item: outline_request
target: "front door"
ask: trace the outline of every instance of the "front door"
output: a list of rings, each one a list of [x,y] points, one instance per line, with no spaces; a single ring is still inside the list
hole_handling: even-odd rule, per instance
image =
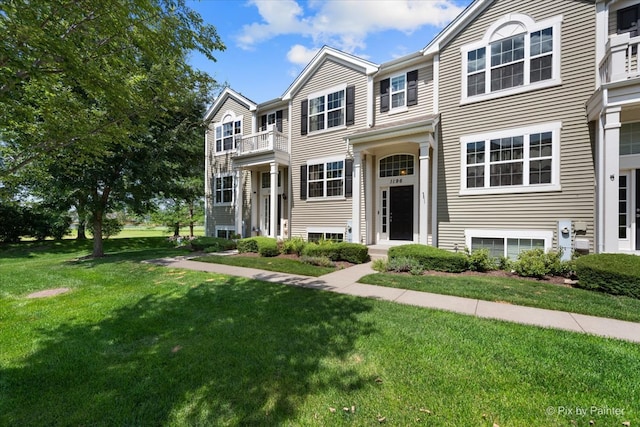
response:
[[[389,187],[389,240],[413,240],[413,189],[413,185],[401,186]]]

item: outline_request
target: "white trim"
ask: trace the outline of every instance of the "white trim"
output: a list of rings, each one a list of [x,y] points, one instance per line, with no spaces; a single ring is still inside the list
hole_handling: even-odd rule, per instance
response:
[[[234,234],[237,234],[236,229],[236,227],[231,225],[216,225],[214,228],[214,236],[212,237],[218,237],[218,235],[217,235],[219,230],[227,231],[231,231],[233,235]]]
[[[235,111],[227,110],[223,115],[221,121],[213,123],[213,145],[212,150],[215,156],[222,155],[237,151],[236,150],[237,141],[236,140],[237,136],[242,137],[243,133],[244,119],[244,115],[237,115]],[[224,149],[224,141],[225,137],[223,134],[223,125],[227,124],[231,122],[232,130],[232,148],[228,149]],[[221,145],[221,150],[217,152],[217,143],[218,139],[216,133],[219,128],[222,136],[220,137]],[[236,122],[240,122],[240,134],[235,134],[235,126]]]
[[[346,160],[345,156],[333,156],[327,157],[310,159],[306,161],[307,169],[307,196],[306,201],[311,202],[332,200],[346,200],[345,191],[346,193]],[[328,182],[326,164],[333,162],[342,162],[342,194],[334,196],[327,196],[327,180]],[[313,165],[320,165],[321,163],[324,167],[323,180],[323,196],[319,197],[310,195],[309,186],[310,182],[309,177],[309,167]],[[333,181],[338,180],[335,178],[329,180]],[[315,180],[314,182],[319,182],[319,180]]]
[[[233,206],[235,202],[236,197],[235,192],[235,186],[240,184],[237,181],[237,175],[233,172],[226,172],[224,173],[218,173],[213,175],[212,178],[213,183],[212,202],[214,207],[219,206]],[[231,176],[232,178],[232,184],[230,188],[223,187],[224,191],[231,190],[231,202],[216,202],[217,189],[216,182],[216,178],[223,178]]]
[[[389,76],[389,113],[396,112],[402,112],[408,110],[407,103],[407,84],[408,86],[407,74],[406,72],[393,75]],[[403,90],[393,91],[393,80],[398,78],[404,78],[404,85]],[[393,95],[395,94],[397,95],[402,93],[404,95],[403,100],[403,104],[393,108]]]
[[[460,195],[493,194],[557,191],[561,190],[560,177],[560,133],[563,123],[558,121],[517,128],[506,129],[472,135],[467,135],[460,137]],[[515,136],[524,136],[523,155],[523,185],[489,187],[490,176],[489,171],[491,163],[488,153],[491,139],[505,138]],[[529,177],[528,172],[530,162],[529,153],[529,135],[544,132],[552,132],[552,160],[551,183],[547,184],[530,184],[526,183]],[[467,143],[485,141],[485,187],[467,188],[467,172],[466,147]]]
[[[312,93],[307,96],[307,135],[315,135],[329,131],[333,131],[346,128],[346,106],[347,102],[346,95],[347,83],[334,86],[324,90]],[[329,112],[327,95],[331,94],[343,91],[343,103],[340,109],[342,110],[342,125],[328,127],[328,118]],[[314,114],[314,116],[322,114],[324,118],[323,129],[311,130],[311,115],[310,111],[311,105],[311,101],[322,96],[324,99],[324,110],[320,113]],[[330,111],[335,111],[339,109],[334,109]]]
[[[465,240],[465,244],[467,248],[471,249],[471,238],[484,238],[521,239],[542,239],[545,243],[545,252],[553,249],[553,241],[554,233],[553,231],[529,229],[464,229]],[[504,256],[506,256],[507,245],[505,241],[505,252]]]
[[[204,122],[211,120],[215,114],[223,104],[227,98],[233,98],[242,105],[243,105],[250,111],[255,111],[257,107],[257,104],[230,88],[226,87],[215,100],[214,102],[204,115]]]
[[[462,69],[461,76],[461,105],[485,100],[492,99],[549,87],[561,84],[561,25],[564,17],[560,15],[541,21],[536,22],[527,15],[515,13],[506,15],[493,23],[485,33],[481,40],[464,45],[460,48]],[[514,36],[520,34],[524,34],[524,55],[523,84],[502,90],[491,91],[491,43],[503,39]],[[552,69],[552,75],[550,79],[529,83],[531,58],[530,51],[530,33],[551,27],[553,32]],[[467,96],[467,67],[468,52],[485,47],[485,64],[484,68],[485,88],[485,93],[471,96]]]
[[[322,233],[325,240],[326,238],[326,234],[342,234],[342,240],[344,243],[347,235],[346,228],[347,225],[346,222],[344,227],[306,227],[305,241],[308,241],[308,237],[310,233]]]
[[[435,54],[433,60],[432,68],[433,70],[433,113],[437,114],[439,110],[439,82],[440,84],[439,54]]]

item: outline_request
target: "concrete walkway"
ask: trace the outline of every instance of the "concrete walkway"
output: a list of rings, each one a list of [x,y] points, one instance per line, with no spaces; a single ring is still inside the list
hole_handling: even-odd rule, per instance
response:
[[[640,343],[640,323],[631,322],[552,310],[536,308],[423,292],[357,283],[359,279],[365,275],[374,273],[370,263],[358,265],[318,277],[300,276],[254,269],[193,261],[185,257],[177,257],[152,260],[146,262],[164,266],[216,273],[296,286],[323,290],[362,297],[373,298],[422,307],[443,310],[485,318],[496,319],[518,323],[585,333]]]

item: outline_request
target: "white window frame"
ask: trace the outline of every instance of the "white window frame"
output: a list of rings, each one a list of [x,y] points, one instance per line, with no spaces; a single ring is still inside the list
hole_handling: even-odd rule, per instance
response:
[[[235,151],[237,146],[237,140],[242,137],[243,131],[243,116],[238,116],[232,111],[227,111],[220,122],[215,124],[214,129],[214,138],[213,152],[217,155]],[[231,137],[232,139],[232,147],[228,149],[224,149],[224,142],[225,136],[223,135],[224,129],[224,125],[231,123],[232,133]],[[217,144],[219,140],[221,143],[221,149],[217,151]],[[237,124],[239,124],[239,133],[236,132]]]
[[[482,40],[465,45],[461,47],[462,70],[461,75],[461,104],[465,104],[502,97],[561,84],[561,29],[563,17],[559,15],[542,21],[536,22],[527,15],[515,13],[505,16],[494,23],[486,32]],[[491,91],[491,44],[519,35],[524,33],[524,57],[523,84],[502,90]],[[531,55],[530,44],[530,37],[532,33],[552,27],[553,34],[552,65],[552,78],[532,83],[530,81],[530,70],[531,60],[541,56],[547,56],[548,52],[543,55]],[[484,68],[485,94],[468,95],[467,76],[479,73],[478,69],[468,73],[468,53],[485,47],[485,63]]]
[[[320,158],[307,161],[307,201],[322,200],[337,200],[345,199],[345,188],[346,182],[345,178],[346,168],[346,161],[345,157],[337,157]],[[331,178],[330,180],[327,176],[327,164],[333,163],[336,162],[342,162],[342,174],[341,178]],[[339,180],[341,179],[342,183],[342,194],[329,196],[327,194],[327,182]],[[316,180],[310,180],[311,166],[315,165],[323,165],[323,178]],[[311,193],[310,186],[311,182],[320,182],[323,181],[323,196],[312,196]]]
[[[222,174],[216,174],[213,178],[213,204],[216,206],[233,206],[235,199],[235,190],[236,178],[235,174],[231,173],[224,173]],[[221,183],[224,183],[224,178],[231,177],[231,186],[226,188],[223,184],[221,190],[221,201],[217,202],[218,189],[217,180],[221,178]],[[224,191],[231,191],[231,201],[227,202],[224,202]]]
[[[307,123],[308,134],[314,134],[346,128],[346,84],[342,84],[322,91],[310,94],[307,98],[308,102]],[[342,105],[338,108],[328,109],[328,96],[342,91]],[[342,110],[342,124],[329,127],[328,125],[329,119],[329,113]],[[323,98],[323,110],[317,113],[311,114],[312,101],[319,98]],[[311,122],[312,117],[318,116],[323,115],[323,128],[314,130],[312,127]]]
[[[465,246],[471,250],[472,248],[471,243],[473,238],[487,238],[504,239],[504,252],[503,256],[507,256],[508,245],[507,244],[507,239],[531,239],[544,240],[544,250],[547,252],[553,249],[553,240],[554,232],[545,230],[509,229],[464,229],[465,239]]]
[[[323,234],[324,238],[327,239],[327,235],[334,234],[342,234],[343,236],[342,240],[344,243],[346,236],[346,229],[343,227],[306,227],[306,239],[308,242],[308,237],[310,233],[314,233]]]
[[[226,231],[228,235],[232,235],[236,234],[236,231],[235,226],[229,225],[216,225],[214,228],[214,236],[212,237],[218,237],[218,231]],[[226,237],[229,238],[231,237]]]
[[[474,135],[468,135],[460,137],[461,155],[460,165],[461,169],[460,195],[493,194],[557,191],[561,190],[560,177],[560,133],[563,122],[551,122],[519,128],[515,128]],[[523,185],[498,186],[490,187],[490,167],[492,163],[490,159],[490,140],[495,139],[512,137],[523,136],[523,156],[521,160],[523,164]],[[548,159],[548,157],[531,158],[529,150],[530,135],[551,132],[552,136],[552,156],[551,183],[539,184],[529,184],[530,162],[542,159]],[[484,181],[484,187],[467,188],[467,144],[481,141],[485,142]]]
[[[395,75],[389,78],[389,113],[403,111],[407,110],[407,73]],[[394,107],[393,104],[394,95],[399,95],[402,94],[403,98],[403,103],[400,105]],[[394,79],[399,79],[401,78],[403,82],[402,89],[394,91]]]

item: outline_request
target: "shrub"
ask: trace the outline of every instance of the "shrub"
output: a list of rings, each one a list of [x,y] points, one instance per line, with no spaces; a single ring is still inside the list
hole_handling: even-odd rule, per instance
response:
[[[255,238],[244,238],[246,239],[241,239],[237,241],[237,248],[239,253],[245,253],[250,252],[257,253],[258,251],[258,244]]]
[[[346,261],[355,264],[361,264],[369,261],[370,259],[368,252],[368,249],[365,245],[357,243],[341,242],[334,244],[338,247],[339,253],[339,260]]]
[[[509,271],[509,272],[513,270],[513,261],[508,258],[508,257],[504,256],[500,256],[497,261],[497,269],[505,271]]]
[[[277,240],[273,238],[261,236],[253,237],[237,240],[237,248],[239,253],[244,253],[248,252],[259,253],[263,256],[268,257],[277,256],[279,253]]]
[[[324,257],[328,258],[333,261],[337,261],[339,258],[339,251],[337,246],[335,246],[336,244],[330,241],[321,241],[315,242],[307,243],[304,248],[302,252],[302,256],[315,257]]]
[[[317,257],[307,256],[302,256],[300,259],[301,262],[312,265],[324,267],[333,267],[335,266],[334,262],[329,259],[329,258],[321,256]]]
[[[278,243],[276,239],[269,238],[265,240],[258,240],[258,251],[261,256],[266,257],[273,257],[278,256],[280,252],[278,247]]]
[[[575,272],[578,278],[578,286],[585,289],[599,291],[614,295],[623,295],[640,299],[640,257],[634,255],[624,254],[593,254],[579,257],[575,262]]]
[[[452,272],[461,272],[468,269],[468,261],[466,256],[462,253],[453,253],[446,250],[430,246],[418,244],[409,244],[407,245],[397,246],[390,248],[388,252],[389,262],[396,258],[405,257],[412,258],[418,261],[424,270],[430,270]]]
[[[524,277],[528,277],[543,278],[549,271],[546,263],[544,250],[540,249],[533,249],[531,250],[523,251],[519,253],[517,261],[514,264],[514,269],[517,274]]]
[[[471,252],[470,253],[468,249],[466,250],[469,264],[469,269],[473,271],[483,272],[488,271],[495,270],[497,267],[495,259],[491,256],[489,250],[485,248],[481,248],[483,249],[478,249]]]
[[[236,242],[232,240],[216,237],[207,237],[201,236],[196,238],[190,242],[191,249],[195,251],[216,252],[222,251],[231,250],[236,248]]]
[[[384,272],[388,271],[388,263],[385,259],[379,258],[372,261],[372,268],[373,270],[381,273]]]
[[[285,240],[282,245],[282,252],[288,254],[296,254],[300,256],[306,244],[306,243],[302,237],[297,236],[287,240]]]

